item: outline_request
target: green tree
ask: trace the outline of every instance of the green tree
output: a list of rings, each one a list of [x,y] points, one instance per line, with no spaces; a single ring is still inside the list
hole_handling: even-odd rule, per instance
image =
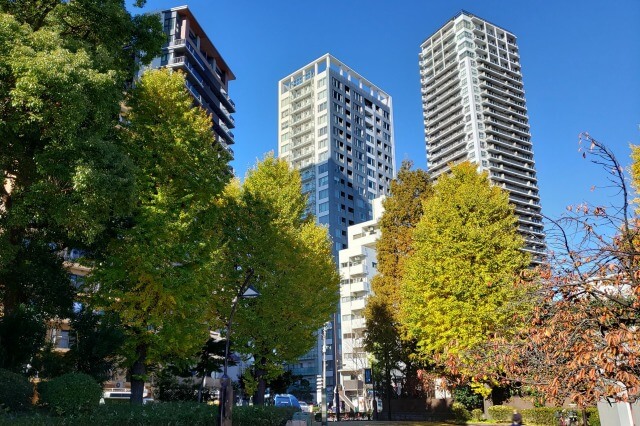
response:
[[[414,253],[409,256],[401,290],[400,320],[408,338],[417,339],[417,357],[457,366],[463,374],[471,375],[484,374],[477,365],[467,364],[467,353],[497,335],[505,335],[516,324],[528,302],[523,300],[525,286],[518,285],[520,275],[530,264],[529,255],[522,251],[523,240],[516,230],[516,218],[506,192],[490,184],[486,174],[479,174],[474,164],[464,163],[452,168],[450,175],[441,176],[433,188],[434,192],[424,203],[424,213],[414,233]]]
[[[184,87],[184,74],[161,70],[144,73],[127,101],[128,111],[120,136],[136,169],[136,207],[130,217],[114,230],[112,239],[98,258],[92,280],[97,286],[97,304],[104,309],[117,312],[125,331],[124,358],[132,381],[132,402],[141,403],[144,383],[149,368],[160,363],[186,364],[193,359],[209,336],[208,306],[215,295],[210,265],[216,257],[217,242],[213,231],[218,211],[215,201],[228,179],[227,166],[228,154],[214,142],[210,118],[203,109],[192,107],[192,99]]]
[[[131,17],[121,1],[0,0],[0,303],[3,313],[0,324],[3,351],[1,364],[18,369],[43,342],[44,333],[40,332],[21,338],[17,329],[9,336],[3,332],[12,328],[4,326],[16,318],[29,322],[31,329],[53,317],[66,317],[70,311],[74,290],[65,275],[62,260],[55,253],[69,247],[85,248],[98,244],[111,221],[126,214],[132,206],[133,167],[115,137],[123,90],[135,67],[134,51],[143,50],[150,56],[158,54],[162,42],[160,24],[147,17]],[[7,345],[7,339],[17,338],[17,345]]]
[[[249,285],[253,285],[260,293],[259,297],[250,301],[241,301],[232,325],[233,333],[230,337],[235,351],[252,355],[256,361],[255,374],[258,391],[255,401],[262,404],[266,381],[282,374],[282,363],[292,361],[310,350],[316,340],[315,333],[331,316],[337,306],[339,294],[339,277],[331,256],[330,243],[325,228],[315,224],[312,217],[305,215],[306,197],[301,194],[301,180],[298,172],[290,170],[286,162],[268,156],[248,173],[242,186],[235,182],[228,187],[224,198],[223,239],[224,266],[219,288],[226,289],[217,300],[216,311],[225,324],[228,320],[233,298]],[[249,309],[244,307],[245,303],[251,305]]]
[[[402,387],[405,392],[415,388],[416,370],[417,366],[410,356],[414,350],[413,340],[402,341],[397,314],[400,302],[400,291],[404,270],[405,260],[413,251],[413,232],[423,213],[423,201],[427,199],[432,190],[428,173],[421,170],[411,170],[412,163],[404,161],[396,178],[391,184],[391,194],[383,203],[385,209],[380,222],[381,236],[376,244],[378,267],[378,273],[371,282],[373,294],[368,300],[365,312],[367,327],[365,335],[365,344],[368,352],[374,354],[382,381],[382,387],[386,395],[390,395],[392,391],[391,372],[395,369],[404,369],[405,382]]]

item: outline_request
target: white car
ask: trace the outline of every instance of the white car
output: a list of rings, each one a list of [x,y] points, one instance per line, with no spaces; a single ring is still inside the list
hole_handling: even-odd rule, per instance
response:
[[[307,412],[307,413],[311,412],[312,407],[309,406],[306,402],[302,401],[300,401],[299,404],[302,412]]]

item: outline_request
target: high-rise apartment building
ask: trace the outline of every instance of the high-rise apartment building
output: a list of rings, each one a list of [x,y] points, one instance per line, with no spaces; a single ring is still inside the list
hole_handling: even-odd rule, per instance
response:
[[[168,42],[163,47],[161,56],[154,59],[147,68],[156,68],[165,67],[176,70],[181,70],[186,75],[186,86],[193,97],[196,105],[203,107],[212,116],[212,129],[216,137],[216,141],[233,156],[233,151],[231,147],[234,143],[234,135],[231,130],[235,127],[235,121],[231,114],[235,112],[235,105],[228,94],[228,87],[229,81],[234,80],[235,76],[214,45],[196,20],[188,6],[181,6],[163,11],[159,13]]]
[[[434,178],[448,171],[451,164],[469,161],[476,163],[479,170],[488,172],[491,182],[507,190],[518,217],[518,229],[525,238],[525,250],[531,253],[534,263],[541,262],[545,246],[544,236],[529,122],[523,85],[519,51],[516,36],[508,31],[463,10],[421,44],[420,61],[421,82],[428,169]]]
[[[318,222],[327,226],[333,242],[333,254],[337,260],[339,251],[347,247],[347,227],[373,218],[371,200],[388,193],[390,182],[395,173],[392,101],[390,96],[334,57],[327,54],[280,80],[278,87],[278,155],[300,171],[303,182],[303,191],[309,194],[308,211],[316,216]],[[322,343],[294,366],[293,373],[302,375],[313,384],[322,370]],[[340,350],[333,342],[339,339],[338,325],[333,327],[332,338],[326,342],[331,350],[324,355],[327,362],[326,387],[332,389],[335,384]]]

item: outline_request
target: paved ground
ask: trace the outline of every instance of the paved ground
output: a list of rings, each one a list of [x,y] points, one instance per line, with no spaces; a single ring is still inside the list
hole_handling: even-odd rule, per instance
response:
[[[453,426],[453,423],[436,422],[422,421],[343,421],[339,422],[328,422],[328,426],[393,426],[397,425],[402,426]],[[313,426],[319,426],[322,424],[320,422],[316,422]],[[483,423],[482,426],[492,426],[487,423]],[[470,422],[467,426],[473,426]]]

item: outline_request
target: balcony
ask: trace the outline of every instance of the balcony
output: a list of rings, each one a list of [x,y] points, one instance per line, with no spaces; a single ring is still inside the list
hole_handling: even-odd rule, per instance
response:
[[[368,269],[364,263],[361,263],[357,264],[351,264],[349,267],[348,273],[352,276],[357,275],[365,275],[368,273]]]
[[[447,117],[439,121],[432,125],[427,127],[427,133],[430,135],[434,134],[438,134],[448,128],[454,123],[458,120],[462,120],[462,105],[456,105],[458,110],[458,111],[453,112],[456,108],[453,108],[447,112],[452,114]],[[439,114],[440,116],[445,114]]]
[[[363,386],[363,382],[359,380],[343,380],[343,387],[345,391],[352,391],[350,392],[362,390]]]
[[[352,312],[356,311],[360,311],[364,309],[366,304],[366,299],[364,298],[357,298],[350,301],[349,307]]]
[[[220,121],[216,124],[218,124],[218,129],[222,130],[223,134],[223,135],[228,142],[232,144],[236,142],[234,140],[235,136],[225,124],[221,121]]]
[[[365,281],[360,281],[362,282],[355,282],[348,285],[349,293],[351,294],[355,294],[368,293],[372,290],[370,290],[370,285],[369,283]]]
[[[315,152],[313,149],[307,148],[306,149],[296,150],[293,151],[293,155],[292,156],[294,161],[303,159],[303,158],[312,156]]]
[[[432,160],[435,160],[442,156],[447,154],[452,150],[458,147],[464,146],[465,142],[465,137],[466,135],[464,131],[459,131],[442,140],[438,143],[432,143],[431,139],[428,142],[429,154]],[[453,141],[453,143],[449,143]]]
[[[300,136],[308,132],[313,131],[314,127],[312,123],[308,123],[297,127],[293,129],[292,134],[292,138]]]
[[[292,119],[292,124],[300,124],[308,120],[313,119],[314,115],[312,110],[308,111],[307,111],[299,113],[300,115],[295,114],[297,115]]]
[[[357,331],[366,329],[366,323],[364,318],[355,318],[357,319],[353,319],[349,322],[351,323],[351,328],[353,331]]]
[[[296,102],[292,104],[292,108],[291,111],[294,112],[300,111],[306,108],[312,107],[313,105],[313,100],[309,98],[310,99],[301,100]]]
[[[199,50],[190,40],[181,39],[177,39],[166,45],[170,48],[173,48],[174,56],[183,48],[187,51],[194,64],[202,71],[204,78],[211,87],[215,88],[215,95],[225,106],[230,112],[235,112],[235,104],[229,97],[225,89],[225,86],[220,77],[214,70]]]

